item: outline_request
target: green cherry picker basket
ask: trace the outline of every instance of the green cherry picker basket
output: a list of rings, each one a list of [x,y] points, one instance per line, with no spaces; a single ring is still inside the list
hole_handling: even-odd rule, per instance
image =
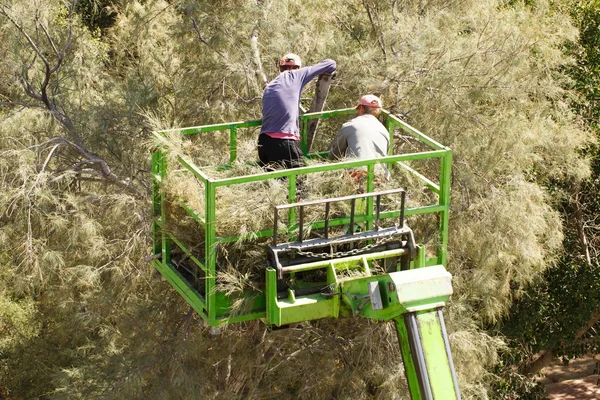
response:
[[[162,144],[177,136],[208,142],[217,134],[224,141],[225,163],[218,165],[197,165],[193,154],[170,154],[170,146],[160,146],[152,155],[153,185],[153,265],[210,327],[259,319],[269,326],[281,326],[323,318],[362,317],[394,323],[397,330],[411,399],[459,399],[460,395],[441,308],[452,293],[451,276],[446,270],[452,153],[450,149],[436,142],[385,110],[380,117],[390,133],[390,151],[387,157],[364,160],[350,159],[339,162],[326,162],[327,152],[307,153],[307,132],[310,120],[320,120],[327,128],[327,121],[353,116],[354,108],[300,115],[301,147],[307,160],[315,160],[305,167],[265,172],[255,167],[252,174],[225,176],[221,173],[240,163],[238,159],[240,132],[256,139],[261,121],[245,121],[154,132],[155,136]],[[249,185],[264,184],[274,182],[285,189],[285,202],[273,205],[268,226],[235,234],[220,231],[219,191]],[[303,183],[315,174],[345,174],[356,169],[364,171],[364,184],[359,193],[305,200]],[[244,257],[252,257],[261,267],[258,274],[246,276],[254,282],[235,292],[223,288],[218,276],[223,267],[218,251],[227,246],[236,246]],[[384,164],[393,174],[410,176],[412,186],[427,192],[427,204],[409,204],[410,192],[390,181],[382,190],[376,170]],[[169,172],[192,179],[197,192],[196,206],[188,200],[176,197],[167,190],[170,180],[166,179]],[[181,220],[175,215],[183,215],[193,222],[193,236],[184,238],[176,228]],[[244,252],[246,242],[265,250]],[[241,197],[238,206],[242,208],[248,205]],[[419,230],[410,228],[414,220]]]

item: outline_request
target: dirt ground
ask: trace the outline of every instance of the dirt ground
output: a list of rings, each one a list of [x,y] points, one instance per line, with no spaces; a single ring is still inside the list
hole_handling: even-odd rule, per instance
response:
[[[600,354],[596,355],[590,355],[571,361],[568,366],[564,366],[559,360],[541,371],[546,375],[540,380],[545,386],[550,400],[600,400]]]

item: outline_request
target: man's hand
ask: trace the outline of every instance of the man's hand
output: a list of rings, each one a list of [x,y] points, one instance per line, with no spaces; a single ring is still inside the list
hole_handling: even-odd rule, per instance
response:
[[[328,73],[324,73],[320,75],[319,74],[319,78],[323,77],[327,77],[330,76],[332,80],[335,79],[336,75],[337,75],[337,71],[334,71],[334,72],[330,74]]]

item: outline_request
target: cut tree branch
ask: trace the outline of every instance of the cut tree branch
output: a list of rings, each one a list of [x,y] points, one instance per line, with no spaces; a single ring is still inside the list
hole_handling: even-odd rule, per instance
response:
[[[322,111],[324,107],[329,91],[330,86],[334,75],[326,74],[321,74],[316,83],[314,98],[308,111],[310,113]],[[319,119],[315,118],[308,121],[307,134],[307,146],[308,152],[310,152],[316,135]]]

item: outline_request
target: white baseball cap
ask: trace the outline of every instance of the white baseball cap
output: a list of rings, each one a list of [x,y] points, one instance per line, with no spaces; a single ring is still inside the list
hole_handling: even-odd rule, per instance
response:
[[[281,58],[280,62],[280,66],[296,66],[300,67],[303,65],[299,56],[293,53],[288,53]]]

